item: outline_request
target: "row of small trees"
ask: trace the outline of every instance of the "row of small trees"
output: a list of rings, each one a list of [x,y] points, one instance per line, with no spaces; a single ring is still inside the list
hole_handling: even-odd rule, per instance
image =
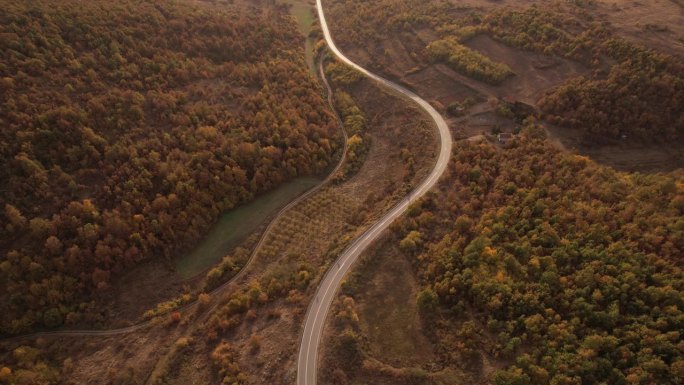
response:
[[[0,331],[13,334],[39,326],[55,327],[65,322],[77,322],[89,303],[85,293],[106,289],[114,278],[150,258],[170,258],[194,245],[222,212],[241,204],[291,178],[325,171],[336,148],[338,129],[314,79],[308,73],[299,49],[301,36],[284,9],[268,7],[259,15],[229,5],[219,8],[164,2],[154,4],[131,1],[115,2],[14,3],[2,1],[0,75],[4,106],[0,110],[0,183],[2,191],[0,195],[0,302],[7,308],[0,318]]]
[[[514,74],[509,67],[502,63],[495,62],[483,55],[462,45],[452,38],[447,38],[434,41],[427,46],[426,50],[431,59],[435,61],[444,61],[453,69],[466,75],[482,81],[493,84],[499,84]]]

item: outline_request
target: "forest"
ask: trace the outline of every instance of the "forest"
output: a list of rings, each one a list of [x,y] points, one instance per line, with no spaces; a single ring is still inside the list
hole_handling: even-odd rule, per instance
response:
[[[331,81],[336,90],[334,99],[335,107],[339,115],[347,135],[347,154],[344,165],[344,171],[339,178],[348,178],[359,170],[362,165],[369,150],[371,139],[370,135],[366,131],[366,118],[363,113],[350,94],[347,92],[362,79],[362,74],[343,63],[334,60],[327,63],[325,69],[326,75]]]
[[[595,76],[569,80],[555,89],[547,93],[540,101],[540,107],[552,123],[581,129],[591,138],[601,137],[631,139],[633,138],[643,142],[656,142],[681,141],[684,136],[684,64],[671,57],[631,45],[623,40],[611,39],[605,43],[602,51],[616,62],[605,77],[599,73]]]
[[[392,228],[399,246],[417,270],[421,288],[416,298],[422,319],[445,364],[467,367],[487,356],[505,366],[489,379],[496,385],[531,384],[678,384],[684,380],[684,342],[681,333],[684,327],[684,275],[680,266],[684,240],[684,173],[648,175],[623,173],[595,164],[584,157],[561,152],[545,141],[543,131],[530,122],[521,135],[504,152],[489,144],[458,143],[454,157],[438,191],[413,206],[408,215]]]
[[[568,80],[542,97],[538,103],[546,119],[553,124],[581,130],[586,142],[594,143],[614,139],[626,139],[641,142],[655,142],[682,141],[684,135],[684,64],[676,57],[657,52],[617,37],[609,24],[592,14],[589,2],[571,2],[549,6],[539,5],[482,9],[436,1],[420,2],[410,0],[367,2],[356,0],[336,0],[331,2],[332,13],[340,13],[352,8],[357,10],[347,17],[334,19],[334,23],[346,31],[354,31],[341,36],[343,45],[365,44],[366,41],[381,47],[383,38],[402,33],[417,35],[426,28],[437,37],[423,51],[413,53],[426,61],[443,61],[458,72],[487,83],[498,84],[513,75],[504,64],[496,62],[463,45],[475,35],[484,34],[510,46],[536,53],[559,56],[584,64],[590,71],[586,76]],[[386,31],[385,37],[373,31]]]
[[[117,277],[146,260],[169,259],[190,248],[222,213],[294,177],[324,172],[341,144],[333,115],[327,108],[320,88],[307,70],[300,47],[302,37],[287,13],[270,6],[259,12],[236,5],[212,6],[165,1],[109,1],[17,2],[2,0],[0,19],[0,200],[3,220],[0,235],[0,303],[5,311],[0,317],[0,332],[11,333],[98,320],[91,298],[108,288]]]

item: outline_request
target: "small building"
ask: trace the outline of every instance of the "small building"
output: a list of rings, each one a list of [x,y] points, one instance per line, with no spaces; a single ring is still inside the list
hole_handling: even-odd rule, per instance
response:
[[[503,133],[501,133],[497,134],[497,139],[500,144],[505,145],[507,144],[514,138],[514,134],[505,132]]]

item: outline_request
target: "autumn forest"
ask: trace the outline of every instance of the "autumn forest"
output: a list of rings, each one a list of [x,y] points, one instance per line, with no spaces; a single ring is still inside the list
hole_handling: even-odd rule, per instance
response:
[[[2,305],[2,332],[15,333],[78,323],[89,310],[88,293],[106,289],[111,280],[142,261],[153,258],[170,258],[194,244],[220,214],[291,178],[324,172],[339,145],[339,134],[318,88],[310,77],[295,44],[302,38],[294,25],[282,14],[256,16],[244,9],[224,9],[217,13],[170,2],[86,2],[55,3],[4,2],[0,24],[2,29],[0,74],[2,94],[0,154],[0,201],[6,221],[0,230]]]
[[[678,385],[684,383],[684,5],[680,0],[553,0],[535,3],[527,0],[47,0],[25,1],[0,0],[0,308],[0,385],[148,384],[447,385]],[[181,261],[199,262],[185,271]]]

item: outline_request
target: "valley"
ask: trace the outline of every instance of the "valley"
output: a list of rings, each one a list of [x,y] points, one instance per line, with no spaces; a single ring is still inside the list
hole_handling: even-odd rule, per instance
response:
[[[684,380],[682,249],[684,245],[684,9],[680,1],[386,0],[261,0],[76,2],[72,0],[42,0],[34,2],[6,2],[0,21],[0,133],[0,218],[0,302],[7,309],[0,318],[0,384],[367,384],[492,385],[677,384]]]

